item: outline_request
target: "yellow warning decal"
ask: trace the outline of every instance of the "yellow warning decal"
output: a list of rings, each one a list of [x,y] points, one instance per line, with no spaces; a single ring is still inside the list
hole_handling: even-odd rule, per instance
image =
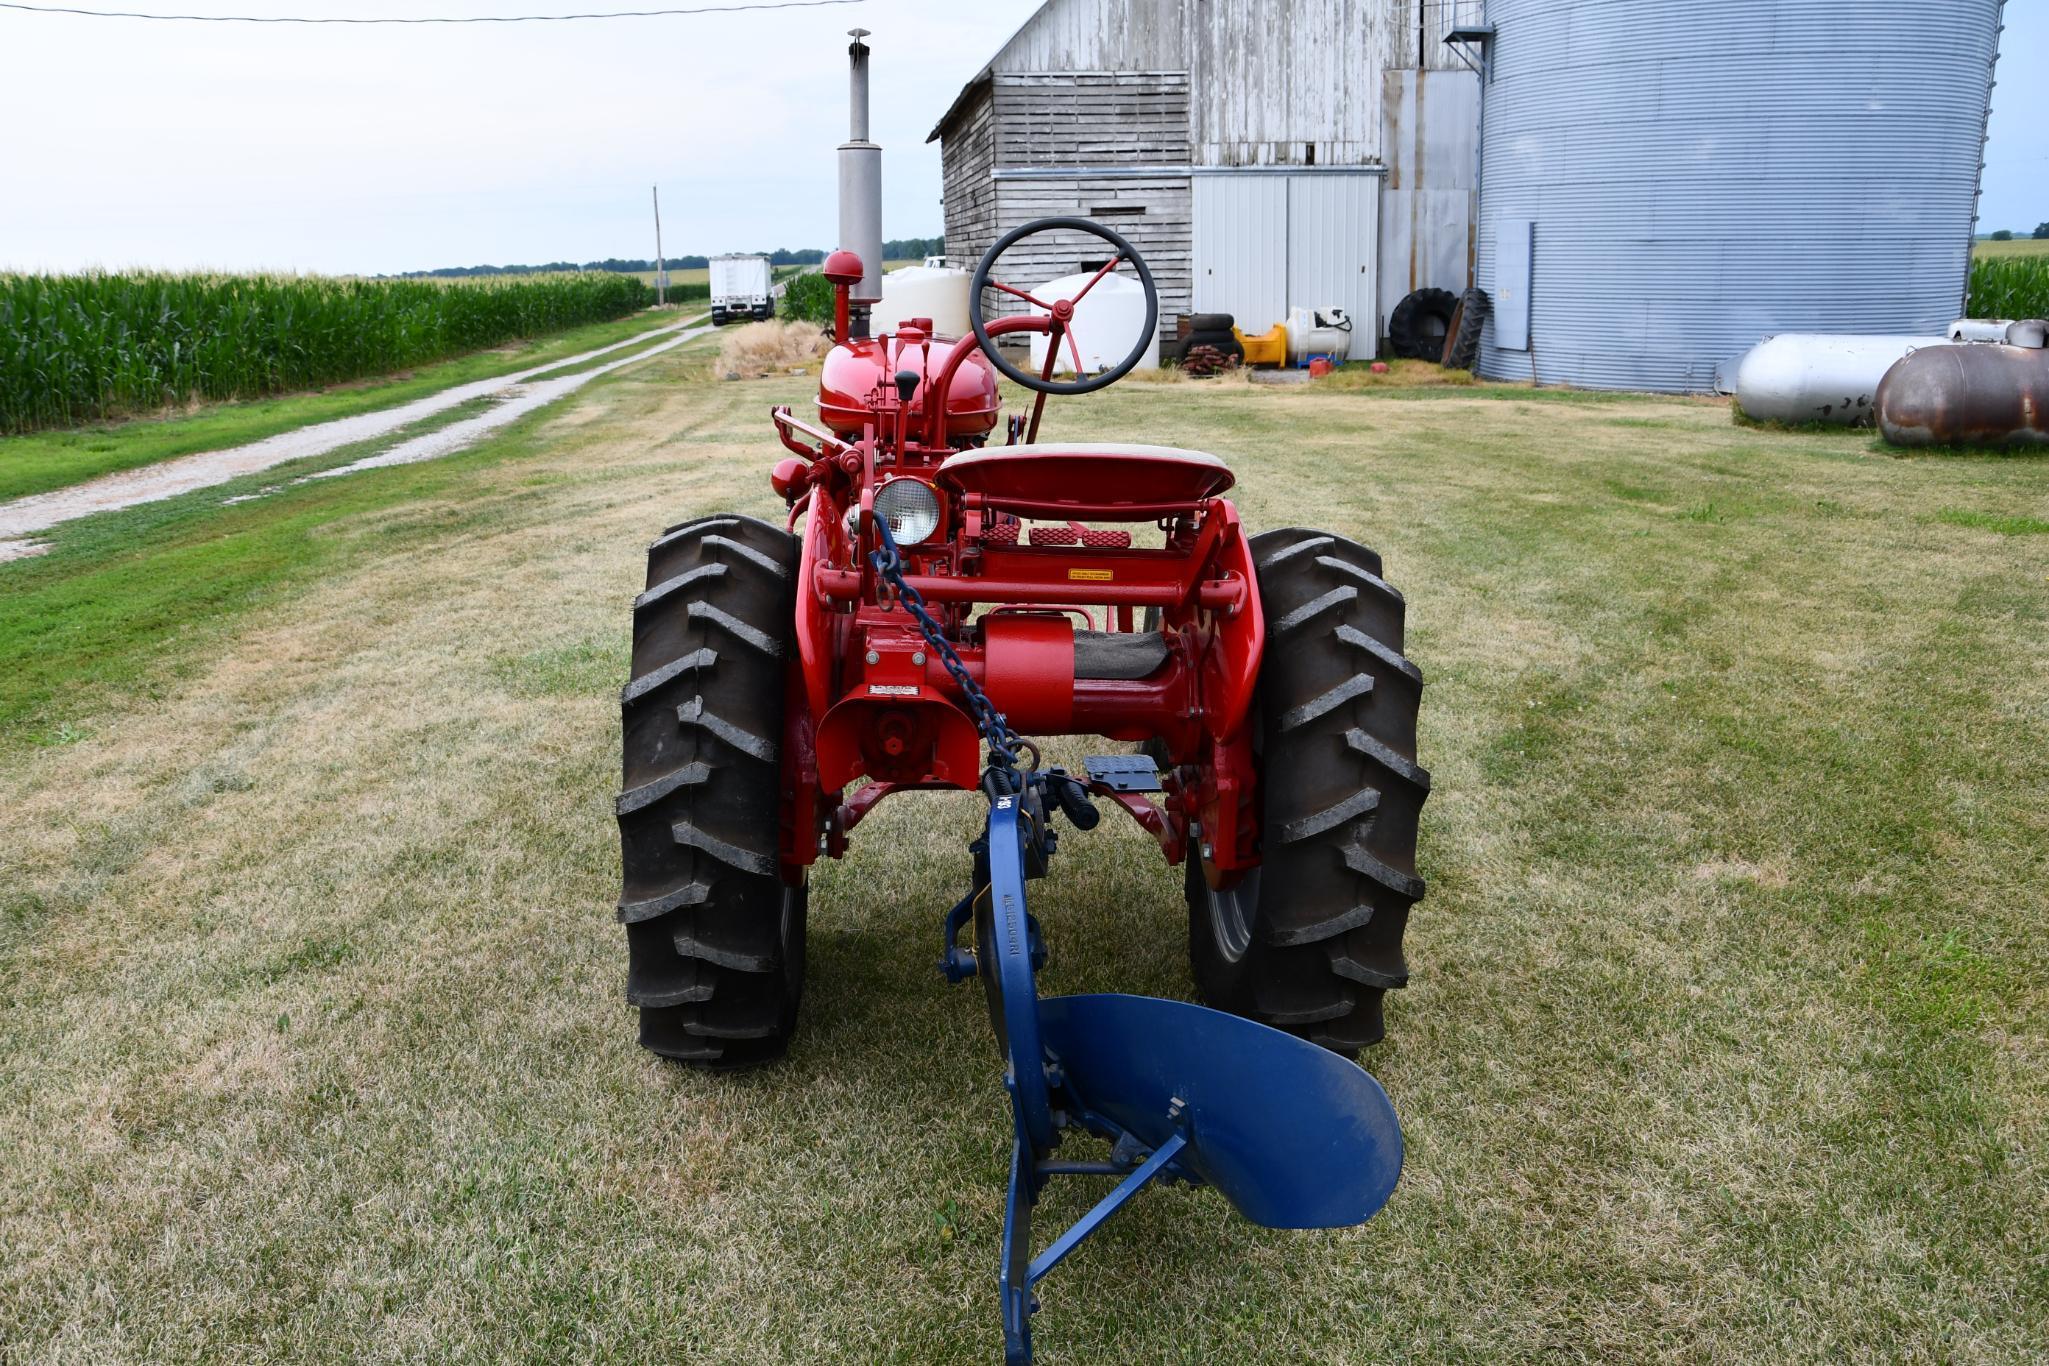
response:
[[[1109,582],[1114,580],[1114,572],[1108,569],[1088,568],[1069,568],[1066,576],[1071,581]]]

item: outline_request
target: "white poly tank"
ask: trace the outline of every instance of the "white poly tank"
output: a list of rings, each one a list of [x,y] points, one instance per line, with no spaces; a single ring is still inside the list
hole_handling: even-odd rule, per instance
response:
[[[1092,374],[1120,364],[1132,349],[1146,325],[1145,289],[1133,278],[1117,273],[1102,278],[1076,306],[1072,332],[1085,369]],[[1063,276],[1030,289],[1031,294],[1049,302],[1072,298],[1097,277],[1094,272]],[[1044,371],[1048,334],[1030,334],[1032,371]],[[1073,374],[1072,353],[1063,335],[1055,374]],[[1156,328],[1139,365],[1157,368],[1159,348]],[[1043,316],[1044,309],[1032,309]]]
[[[871,309],[871,329],[875,334],[892,333],[906,318],[919,317],[931,318],[937,336],[953,338],[966,335],[970,330],[968,310],[970,273],[961,269],[927,266],[909,266],[883,275],[880,302]]]

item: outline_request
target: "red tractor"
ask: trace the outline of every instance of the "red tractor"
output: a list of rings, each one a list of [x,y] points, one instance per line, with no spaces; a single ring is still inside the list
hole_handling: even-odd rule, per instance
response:
[[[786,528],[730,513],[674,525],[649,548],[646,590],[635,600],[631,683],[624,689],[624,789],[619,799],[631,1000],[648,1050],[700,1067],[741,1068],[780,1056],[796,1029],[803,978],[807,867],[822,854],[841,856],[858,823],[886,796],[908,790],[986,788],[981,740],[999,766],[1039,760],[1018,735],[1095,734],[1139,747],[1052,778],[1045,804],[1092,825],[1094,798],[1121,805],[1185,871],[1193,978],[1206,1002],[1349,1055],[1382,1037],[1382,994],[1405,983],[1403,927],[1423,887],[1415,868],[1416,831],[1430,776],[1415,760],[1421,673],[1403,654],[1404,605],[1373,550],[1332,534],[1289,527],[1249,535],[1227,494],[1235,477],[1214,454],[1158,446],[1037,440],[1046,395],[1102,390],[1137,365],[1156,329],[1158,296],[1148,267],[1123,237],[1090,221],[1064,218],[1033,222],[1003,237],[980,262],[970,286],[971,336],[945,340],[915,319],[890,336],[863,336],[859,257],[837,251],[823,269],[837,291],[835,346],[823,365],[816,426],[779,407],[772,418],[789,455],[769,476],[790,509]],[[1087,377],[1072,333],[1077,299],[1044,301],[991,277],[1002,256],[1028,236],[1088,233],[1111,252],[1096,279],[1128,266],[1145,290],[1146,324],[1123,362]],[[1004,355],[999,337],[1046,332],[1046,364],[1033,373]],[[1037,395],[1029,412],[1002,421],[999,374]],[[986,318],[987,290],[1024,300],[1037,311]],[[1074,359],[1075,380],[1053,378],[1063,346]]]

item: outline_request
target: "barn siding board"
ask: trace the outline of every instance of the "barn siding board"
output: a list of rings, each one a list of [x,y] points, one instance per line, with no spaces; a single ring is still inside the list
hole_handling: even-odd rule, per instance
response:
[[[1006,229],[1042,216],[1093,216],[1134,244],[1151,268],[1160,296],[1160,328],[1163,341],[1173,336],[1176,316],[1190,310],[1190,183],[1187,177],[1088,177],[997,180],[998,215]],[[1004,255],[1001,277],[1024,288],[1098,265],[1110,254],[1106,243],[1088,234],[1060,233],[1034,237]],[[993,313],[1025,312],[1023,303],[1003,295],[1000,305],[993,290],[987,302]],[[1136,206],[1144,211],[1136,214],[1103,214],[1100,209]]]
[[[1184,44],[1187,5],[1181,0],[1054,0],[1033,14],[990,64],[999,72],[1027,72],[1100,70],[1187,69],[1189,65]]]
[[[946,251],[953,261],[970,266],[1000,233],[995,182],[993,178],[995,131],[993,101],[987,87],[963,112],[942,144],[943,195]]]
[[[1005,167],[1187,164],[1189,153],[1189,96],[1186,72],[1147,71],[1123,73],[1091,72],[994,77],[993,88],[997,164]]]
[[[1031,17],[989,64],[998,76],[1059,72],[1185,71],[1192,92],[1190,132],[1196,164],[1215,166],[1365,164],[1383,158],[1379,73],[1395,66],[1464,69],[1441,38],[1455,24],[1481,22],[1483,0],[1052,0]]]
[[[1104,217],[1144,251],[1160,285],[1163,335],[1212,288],[1194,273],[1216,265],[1201,259],[1195,223],[1199,195],[1187,176],[1160,173],[1164,167],[1293,177],[1288,168],[1358,169],[1361,185],[1299,192],[1305,211],[1335,213],[1320,242],[1366,276],[1347,296],[1364,341],[1399,294],[1382,298],[1380,170],[1396,159],[1392,138],[1415,135],[1414,123],[1389,124],[1386,74],[1405,67],[1440,74],[1466,70],[1442,37],[1452,25],[1483,22],[1484,0],[1048,0],[966,87],[940,120],[949,254],[970,264],[1001,234],[1037,217],[1141,204],[1145,212]],[[1429,262],[1452,262],[1466,253],[1469,233],[1453,200],[1472,193],[1433,147],[1423,177],[1436,197],[1402,210],[1400,249]],[[1006,258],[1006,270],[1020,281],[1039,282],[1076,269],[1086,249],[1052,244]],[[1276,245],[1284,295],[1310,284],[1284,277],[1293,242]],[[1339,303],[1339,299],[1284,298],[1285,304]],[[1087,168],[1088,176],[1058,176],[1068,168]],[[1423,124],[1430,139],[1446,130]],[[1364,232],[1357,244],[1335,239]]]

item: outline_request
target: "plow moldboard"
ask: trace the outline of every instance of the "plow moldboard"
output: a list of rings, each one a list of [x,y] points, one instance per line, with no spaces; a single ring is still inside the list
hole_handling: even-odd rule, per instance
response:
[[[1276,1228],[1338,1227],[1364,1222],[1383,1206],[1397,1185],[1403,1144],[1394,1110],[1377,1081],[1353,1062],[1258,1022],[1183,1002],[1114,993],[1045,998],[1039,1002],[1041,1042],[1063,1068],[1066,1088],[1082,1105],[1122,1127],[1151,1149],[1178,1131],[1190,1140],[1174,1162],[1202,1176],[1252,1222]],[[1179,1124],[1168,1116],[1177,1097],[1184,1104]]]

